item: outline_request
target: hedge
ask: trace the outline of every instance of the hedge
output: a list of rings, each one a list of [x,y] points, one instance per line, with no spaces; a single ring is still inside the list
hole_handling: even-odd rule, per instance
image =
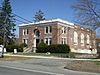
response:
[[[8,53],[9,52],[14,52],[14,49],[17,49],[18,52],[23,52],[23,47],[27,45],[23,44],[20,44],[22,45],[7,45],[6,49]]]
[[[70,52],[70,48],[69,45],[65,44],[55,44],[53,45],[48,45],[47,47],[47,45],[40,47],[42,46],[38,46],[36,52],[40,52],[44,53],[48,52],[53,53],[69,53]],[[40,43],[40,45],[41,45],[41,44]]]

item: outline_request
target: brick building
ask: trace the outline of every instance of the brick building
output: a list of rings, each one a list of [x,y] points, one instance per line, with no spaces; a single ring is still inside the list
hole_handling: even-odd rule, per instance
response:
[[[25,43],[32,49],[33,47],[35,51],[36,47],[41,41],[42,39],[46,44],[50,45],[51,44],[69,44],[72,52],[83,53],[96,53],[96,32],[92,31],[88,29],[74,24],[64,20],[60,19],[50,19],[52,20],[47,20],[36,22],[31,23],[27,24],[23,24],[19,25],[19,39],[20,43]]]

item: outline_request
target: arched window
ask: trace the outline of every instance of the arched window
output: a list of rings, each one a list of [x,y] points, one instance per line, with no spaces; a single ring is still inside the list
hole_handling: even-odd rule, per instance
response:
[[[87,44],[91,43],[90,42],[90,38],[88,34],[87,36]]]
[[[85,34],[81,33],[81,46],[84,46],[84,35]]]
[[[74,31],[74,44],[77,45],[78,45],[78,35],[76,31]]]
[[[39,38],[40,36],[40,31],[36,29],[35,28],[34,33],[36,38]]]

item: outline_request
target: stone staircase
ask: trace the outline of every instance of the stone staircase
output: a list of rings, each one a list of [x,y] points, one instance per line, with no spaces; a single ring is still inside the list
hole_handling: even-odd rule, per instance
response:
[[[25,49],[24,47],[23,52],[27,53],[32,52],[32,48],[30,47],[26,48]]]

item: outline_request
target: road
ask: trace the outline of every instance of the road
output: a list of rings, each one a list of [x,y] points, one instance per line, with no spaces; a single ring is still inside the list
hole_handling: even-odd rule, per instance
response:
[[[40,72],[38,72],[26,70],[15,69],[4,67],[0,67],[0,75],[54,75],[52,74]]]
[[[65,63],[69,60],[55,59],[41,58],[34,58],[32,59],[20,61],[14,61],[10,62],[12,61],[6,62],[8,61],[4,62],[0,62],[0,75],[100,75],[100,74],[96,73],[84,72],[75,71],[64,69]]]

